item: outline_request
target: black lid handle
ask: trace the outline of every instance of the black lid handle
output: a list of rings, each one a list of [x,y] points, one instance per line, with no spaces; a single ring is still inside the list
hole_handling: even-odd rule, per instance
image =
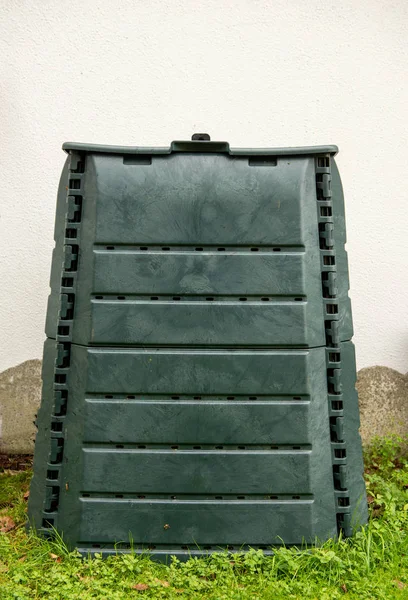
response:
[[[196,141],[210,141],[211,139],[209,134],[205,133],[194,133],[191,138],[191,140]]]

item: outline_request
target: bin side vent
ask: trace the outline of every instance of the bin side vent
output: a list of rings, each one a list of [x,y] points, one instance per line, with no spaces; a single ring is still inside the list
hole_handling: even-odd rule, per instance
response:
[[[64,456],[64,424],[69,398],[69,371],[71,360],[72,331],[75,306],[76,286],[76,278],[79,260],[79,247],[78,243],[82,216],[83,192],[83,177],[85,170],[85,156],[71,151],[67,185],[64,247],[58,313],[57,330],[57,349],[54,370],[53,392],[54,398],[50,429],[50,448],[48,460],[47,480],[44,498],[42,526],[42,531],[46,536],[51,536],[58,523],[58,511],[61,487],[60,472]]]
[[[350,501],[347,477],[347,450],[344,435],[344,400],[342,392],[342,360],[340,347],[338,293],[336,263],[334,248],[334,227],[332,194],[331,159],[330,155],[317,156],[315,160],[316,182],[316,193],[318,212],[319,241],[321,261],[322,294],[324,299],[325,315],[326,347],[326,370],[330,421],[329,426],[332,450],[333,478],[337,525],[338,533],[342,533],[347,536],[351,535],[351,524]]]

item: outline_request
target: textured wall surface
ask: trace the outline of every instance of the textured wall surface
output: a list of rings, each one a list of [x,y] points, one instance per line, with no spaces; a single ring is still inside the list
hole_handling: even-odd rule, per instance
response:
[[[408,330],[404,316],[406,310],[408,197],[405,186],[408,89],[406,74],[407,62],[408,3],[404,0],[346,0],[342,2],[309,0],[206,0],[120,0],[71,0],[67,3],[53,1],[3,0],[0,4],[0,24],[3,34],[0,43],[0,123],[1,137],[0,168],[2,175],[0,215],[0,370],[41,355],[52,245],[56,189],[64,157],[60,147],[65,140],[118,144],[167,145],[172,139],[189,138],[193,131],[208,131],[214,139],[228,140],[232,146],[274,146],[337,143],[341,149],[338,161],[345,186],[351,279],[358,367],[381,364],[403,371],[407,370]]]

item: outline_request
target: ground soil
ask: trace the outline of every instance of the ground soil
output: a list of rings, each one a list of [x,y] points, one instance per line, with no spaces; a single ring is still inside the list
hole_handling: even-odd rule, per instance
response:
[[[33,459],[32,455],[23,454],[13,455],[0,454],[0,473],[4,471],[12,470],[13,471],[23,471],[32,468]]]

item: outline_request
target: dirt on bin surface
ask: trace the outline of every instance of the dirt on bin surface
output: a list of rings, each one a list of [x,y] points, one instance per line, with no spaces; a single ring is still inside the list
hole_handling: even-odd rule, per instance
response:
[[[6,471],[24,471],[32,468],[33,460],[33,456],[29,454],[18,454],[12,455],[0,454],[0,473]]]

